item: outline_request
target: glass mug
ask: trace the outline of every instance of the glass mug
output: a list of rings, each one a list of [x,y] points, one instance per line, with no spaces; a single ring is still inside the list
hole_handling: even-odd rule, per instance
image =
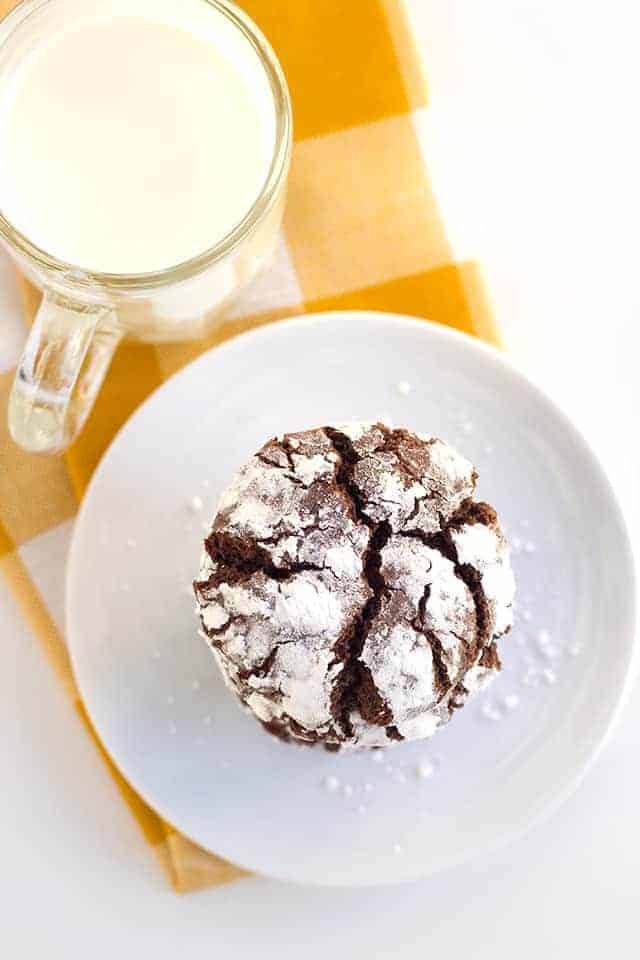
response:
[[[39,248],[5,218],[0,197],[0,239],[23,273],[43,292],[43,299],[16,374],[9,405],[9,427],[14,440],[28,451],[51,452],[64,450],[83,427],[116,348],[123,337],[155,342],[197,339],[207,335],[224,315],[230,301],[257,273],[274,252],[282,219],[292,140],[291,106],[285,78],[272,48],[252,21],[229,0],[190,0],[192,13],[196,5],[200,19],[215,11],[251,45],[260,64],[273,102],[275,129],[273,156],[262,189],[249,210],[230,232],[204,252],[173,267],[139,274],[93,272],[59,259]],[[22,57],[55,29],[73,22],[74,14],[91,10],[112,12],[120,4],[127,14],[151,5],[155,16],[161,8],[177,20],[187,8],[183,0],[75,0],[25,0],[0,25],[0,85],[5,85]]]

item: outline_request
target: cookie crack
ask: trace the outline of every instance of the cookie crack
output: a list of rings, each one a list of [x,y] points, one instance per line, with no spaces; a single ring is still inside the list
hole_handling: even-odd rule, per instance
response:
[[[414,520],[418,516],[421,506],[425,501],[429,499],[429,494],[425,491],[425,495],[421,497],[414,497],[414,506],[411,512],[407,517],[402,526],[405,527]]]
[[[298,477],[296,473],[291,451],[285,444],[277,440],[273,440],[277,447],[287,458],[288,468],[278,463],[271,459],[262,451],[256,454],[257,459],[266,466],[283,472],[293,484],[302,487],[307,487],[302,479]]]
[[[418,605],[418,613],[411,624],[414,629],[425,638],[431,649],[433,661],[435,683],[438,694],[438,703],[442,700],[450,689],[451,683],[445,661],[443,645],[433,630],[429,629],[426,624],[426,609],[431,593],[431,583],[426,583]]]
[[[348,436],[332,427],[325,427],[324,431],[339,459],[335,473],[335,480],[337,485],[348,497],[352,505],[356,518],[371,530],[370,543],[377,526],[383,525],[377,524],[365,513],[366,502],[359,487],[354,480],[354,468],[361,459]]]
[[[473,600],[476,624],[476,642],[466,650],[467,656],[456,682],[459,682],[482,650],[489,646],[494,639],[491,632],[491,614],[489,604],[483,587],[481,574],[473,565],[460,563],[457,549],[452,537],[452,531],[467,523],[488,525],[497,519],[494,511],[487,504],[474,502],[468,498],[452,516],[440,532],[433,534],[427,534],[419,530],[400,531],[398,535],[406,538],[419,540],[431,549],[437,550],[442,556],[453,564],[455,576],[465,584]]]
[[[256,543],[249,543],[231,534],[219,531],[213,531],[205,540],[205,548],[212,562],[222,566],[224,571],[214,571],[208,580],[196,585],[204,588],[217,586],[220,582],[235,583],[246,581],[258,571],[274,581],[285,581],[300,573],[309,571],[322,572],[325,567],[307,562],[295,562],[281,568],[274,565],[267,551]]]
[[[335,478],[337,484],[350,500],[355,517],[370,530],[369,538],[363,559],[363,574],[371,593],[368,599],[345,630],[334,649],[334,664],[343,662],[344,666],[334,687],[331,707],[333,716],[349,738],[355,735],[350,715],[357,711],[365,722],[387,728],[388,735],[395,739],[402,737],[392,723],[394,715],[378,690],[370,670],[360,659],[372,623],[379,611],[387,586],[381,573],[382,551],[392,533],[390,524],[386,521],[376,523],[366,514],[364,497],[354,479],[354,469],[360,458],[349,438],[338,430],[326,427],[324,431],[339,457]]]
[[[293,459],[293,454],[288,442],[285,438],[281,441],[277,441],[280,448],[285,455],[287,459],[291,472],[295,474],[295,463]]]
[[[277,532],[269,537],[259,538],[255,541],[260,547],[267,546],[277,546],[284,540],[292,538],[298,540],[307,536],[313,532],[322,532],[325,528],[320,520],[316,522],[304,526],[300,529],[291,529],[283,528],[284,521],[280,521],[276,527]]]
[[[251,688],[249,682],[251,678],[265,679],[269,673],[280,650],[283,647],[298,642],[294,639],[276,642],[267,656],[260,662],[250,669],[239,669],[238,677],[249,687],[250,692],[255,692],[254,688]]]

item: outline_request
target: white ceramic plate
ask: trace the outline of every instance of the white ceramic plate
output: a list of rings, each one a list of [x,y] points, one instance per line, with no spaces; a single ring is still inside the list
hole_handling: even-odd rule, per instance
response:
[[[157,811],[196,842],[243,866],[284,879],[325,884],[362,885],[406,880],[429,874],[509,840],[557,805],[576,785],[604,739],[621,699],[632,655],[635,595],[632,559],[624,524],[605,476],[581,437],[554,405],[495,352],[472,339],[421,321],[373,313],[334,313],[258,329],[204,355],[156,391],[123,429],[98,468],[77,521],[68,574],[68,635],[76,675],[89,712],[110,754],[126,777]],[[428,743],[398,745],[383,753],[339,756],[274,741],[240,710],[223,685],[213,659],[198,635],[189,584],[198,568],[203,523],[213,515],[218,495],[235,469],[271,435],[325,423],[381,418],[447,439],[478,465],[479,494],[497,507],[513,542],[518,591],[517,627],[502,643],[504,671],[483,697],[471,703]],[[204,499],[205,510],[194,510],[193,497]],[[328,790],[326,778],[337,778],[339,789]]]

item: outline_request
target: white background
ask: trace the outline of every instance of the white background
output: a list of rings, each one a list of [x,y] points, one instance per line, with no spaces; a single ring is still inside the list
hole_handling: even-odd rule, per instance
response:
[[[508,958],[637,956],[636,916],[640,901],[640,686],[636,684],[615,734],[581,789],[551,821],[499,854],[416,885],[362,892],[316,891],[255,879],[181,898],[172,893],[57,682],[0,583],[0,629],[4,642],[0,689],[0,762],[5,772],[0,793],[0,955],[103,958],[112,954],[174,956],[290,957],[415,958],[437,953],[476,960]],[[565,0],[408,0],[430,80],[431,108],[418,120],[432,176],[457,254],[482,258],[508,352],[568,410],[601,456],[623,501],[633,532],[640,533],[637,345],[640,293],[637,281],[640,151],[635,141],[640,68],[636,51],[640,20],[633,2],[581,3]],[[7,363],[18,345],[17,304],[10,274],[0,262],[0,363]]]

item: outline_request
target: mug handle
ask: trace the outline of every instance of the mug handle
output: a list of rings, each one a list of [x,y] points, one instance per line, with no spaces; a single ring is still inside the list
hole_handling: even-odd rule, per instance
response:
[[[23,448],[31,452],[59,452],[67,448],[80,431],[86,420],[122,335],[113,308],[78,303],[46,290],[17,371],[9,403],[9,426],[12,437]]]

